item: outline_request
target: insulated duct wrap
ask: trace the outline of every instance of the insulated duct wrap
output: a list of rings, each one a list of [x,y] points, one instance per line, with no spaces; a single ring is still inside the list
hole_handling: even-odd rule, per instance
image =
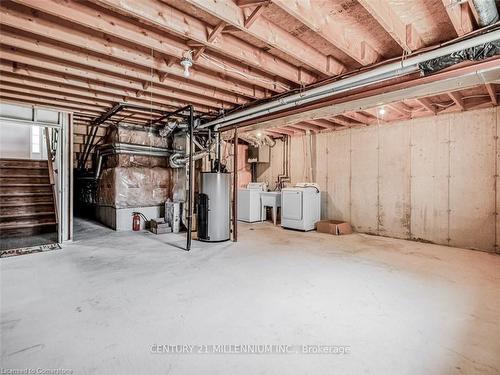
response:
[[[137,129],[136,127],[124,125],[118,125],[111,128],[106,136],[104,143],[126,143],[138,145],[168,148],[167,147],[167,138],[161,137],[158,132],[151,129]]]
[[[473,4],[476,11],[478,15],[478,23],[480,27],[488,26],[493,24],[499,21],[499,15],[495,0],[473,0]]]
[[[434,73],[446,68],[465,61],[479,61],[493,56],[500,55],[500,40],[496,40],[492,42],[483,44],[446,55],[445,56],[433,59],[423,62],[418,65],[424,74]]]
[[[129,167],[139,167],[152,168],[157,167],[168,168],[168,157],[145,156],[141,155],[121,154],[114,154],[106,157],[103,164],[103,168]]]
[[[139,207],[161,205],[169,198],[171,187],[171,170],[166,168],[118,167],[103,170],[98,187],[98,204],[118,208],[122,208]]]
[[[143,207],[163,205],[166,200],[171,197],[172,171],[168,166],[168,157],[170,153],[167,149],[167,139],[161,137],[157,132],[150,129],[138,129],[134,127],[120,125],[112,128],[106,137],[106,143],[100,146],[98,151],[99,159],[97,171],[97,205],[108,206],[119,208]]]

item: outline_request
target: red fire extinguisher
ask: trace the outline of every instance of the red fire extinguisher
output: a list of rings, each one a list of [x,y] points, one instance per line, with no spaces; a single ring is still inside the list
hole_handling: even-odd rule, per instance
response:
[[[140,219],[140,213],[136,212],[133,212],[132,215],[132,230],[135,231],[139,231],[140,229],[141,220]]]

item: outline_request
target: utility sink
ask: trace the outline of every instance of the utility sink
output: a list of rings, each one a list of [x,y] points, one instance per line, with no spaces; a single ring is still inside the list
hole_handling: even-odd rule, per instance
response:
[[[277,208],[281,206],[281,192],[276,192],[260,192],[261,200],[261,206],[262,210],[261,215],[262,221],[264,221],[266,217],[266,207],[272,207],[272,211],[273,221],[274,225],[276,225],[277,219]]]
[[[272,206],[280,207],[281,205],[281,192],[277,192],[273,191],[274,192],[262,192],[260,193],[261,197],[261,201],[263,206],[267,206],[274,207]]]

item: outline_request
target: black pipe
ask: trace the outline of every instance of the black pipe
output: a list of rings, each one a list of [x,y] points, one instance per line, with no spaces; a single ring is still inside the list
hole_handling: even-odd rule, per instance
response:
[[[173,116],[178,115],[187,110],[189,110],[189,117],[193,116],[193,114],[194,110],[192,105],[188,105],[184,107],[183,107],[172,112],[167,113],[164,115],[156,119],[154,119],[148,122],[147,125],[151,126],[166,120],[167,119]]]
[[[187,219],[188,223],[187,230],[187,236],[186,251],[190,251],[191,246],[192,234],[192,209],[193,204],[192,200],[193,192],[193,136],[194,121],[193,114],[193,106],[189,104],[189,121],[188,125],[189,135],[189,144],[188,167],[188,184],[189,188],[188,203],[188,214]]]
[[[127,103],[117,103],[110,109],[105,113],[98,117],[92,120],[91,124],[91,128],[89,136],[90,137],[85,144],[84,149],[79,161],[79,169],[83,170],[90,154],[94,146],[93,144],[99,127],[100,125],[119,112],[125,109],[130,109],[141,110],[145,112],[150,112],[163,113],[163,110],[155,109],[133,104]],[[158,119],[149,121],[146,126],[159,122],[162,118],[171,116],[173,114],[186,109],[190,106],[187,106],[171,113],[166,114]]]
[[[83,170],[91,150],[92,144],[96,136],[99,125],[115,114],[123,108],[124,103],[117,103],[109,110],[105,113],[98,117],[92,120],[90,134],[88,135],[90,139],[87,138],[82,155],[81,155],[79,163],[79,169]]]
[[[233,143],[234,149],[233,154],[234,152],[233,159],[233,171],[234,175],[233,186],[233,242],[237,242],[237,213],[238,179],[238,129],[236,125],[234,128],[234,136]]]

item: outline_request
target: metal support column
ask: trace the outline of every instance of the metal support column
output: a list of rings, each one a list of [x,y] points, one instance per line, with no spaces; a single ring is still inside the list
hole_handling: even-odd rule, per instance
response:
[[[193,162],[193,132],[194,122],[193,111],[193,107],[191,104],[189,107],[189,121],[188,125],[189,129],[189,142],[188,169],[188,184],[189,188],[188,195],[188,213],[187,220],[188,224],[187,229],[187,236],[186,251],[189,251],[191,247],[192,235],[192,222],[193,204],[192,200],[193,196],[193,173],[194,169]]]
[[[233,144],[234,148],[233,163],[234,182],[233,187],[233,242],[237,242],[237,203],[238,181],[238,131],[236,126],[234,129],[234,135]]]

